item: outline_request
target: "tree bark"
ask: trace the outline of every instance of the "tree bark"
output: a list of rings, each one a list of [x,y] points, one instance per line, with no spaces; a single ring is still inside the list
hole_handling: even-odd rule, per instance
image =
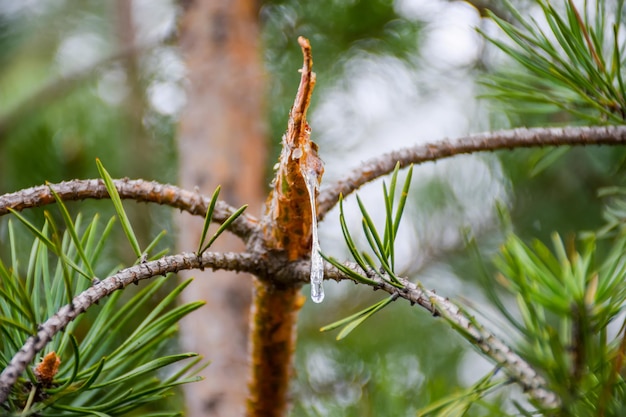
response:
[[[197,187],[200,192],[210,195],[218,184],[222,186],[221,198],[233,205],[250,204],[249,212],[258,213],[265,195],[263,185],[266,163],[266,145],[263,120],[263,76],[259,49],[258,4],[250,0],[184,0],[181,30],[181,46],[188,70],[189,86],[187,107],[181,118],[179,136],[180,185],[185,188]],[[186,386],[187,416],[237,416],[243,414],[247,393],[248,347],[248,322],[252,285],[249,279],[233,277],[233,273],[220,271],[196,273],[196,280],[182,296],[182,303],[204,298],[208,304],[181,323],[181,341],[185,349],[201,353],[212,363],[203,373],[205,381]],[[203,220],[183,214],[180,221],[179,248],[183,250],[195,250],[199,241]],[[211,249],[225,251],[243,249],[243,245],[234,237],[223,235]]]

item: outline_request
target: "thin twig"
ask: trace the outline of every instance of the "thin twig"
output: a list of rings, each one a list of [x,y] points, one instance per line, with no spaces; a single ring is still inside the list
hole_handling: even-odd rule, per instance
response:
[[[318,219],[322,219],[336,204],[340,195],[346,196],[366,183],[393,171],[398,161],[402,167],[446,158],[461,154],[508,149],[553,146],[576,145],[617,145],[626,144],[626,126],[596,126],[589,127],[540,128],[504,130],[478,134],[460,138],[453,141],[444,140],[430,144],[418,145],[397,150],[371,159],[362,163],[350,173],[338,181],[325,185],[319,195],[318,200],[319,208]]]
[[[21,211],[28,208],[44,206],[55,202],[54,196],[50,190],[51,187],[63,201],[75,201],[87,199],[108,199],[109,195],[102,180],[98,179],[90,179],[88,180],[74,180],[53,184],[34,187],[0,196],[0,216],[9,213],[9,208],[17,211]],[[130,199],[140,202],[151,202],[171,206],[198,216],[205,216],[210,199],[198,193],[185,190],[175,186],[151,181],[123,179],[113,181],[122,199]],[[229,231],[246,240],[253,232],[257,221],[254,217],[244,213],[229,227]],[[218,201],[213,214],[213,221],[222,223],[237,210],[222,201]]]
[[[73,299],[71,303],[60,308],[58,312],[38,327],[37,334],[29,337],[23,346],[13,357],[7,366],[0,375],[0,405],[8,398],[11,388],[39,352],[51,341],[55,334],[63,330],[68,324],[98,301],[114,292],[140,280],[185,270],[207,268],[215,270],[230,270],[242,272],[259,273],[262,263],[253,255],[245,253],[223,253],[205,252],[200,258],[194,253],[184,253],[164,257],[157,260],[140,264],[120,271],[116,274],[94,284]]]
[[[370,278],[377,282],[376,288],[381,289],[388,293],[404,299],[425,309],[435,316],[443,316],[457,328],[461,330],[463,335],[503,369],[531,398],[545,408],[553,408],[558,406],[560,402],[556,394],[545,388],[547,384],[543,377],[527,362],[496,336],[467,315],[464,311],[448,299],[437,294],[433,291],[422,288],[419,284],[414,283],[404,278],[398,278],[404,287],[400,289],[383,280],[376,274],[371,274]],[[305,283],[308,279],[308,273],[310,266],[308,261],[293,262],[283,270],[286,274]],[[325,273],[325,278],[339,281],[351,279],[330,264],[326,264]],[[357,264],[346,262],[346,266],[361,274],[366,274]]]
[[[546,381],[535,371],[533,367],[518,355],[508,346],[493,334],[470,318],[457,306],[448,299],[437,294],[433,291],[424,289],[418,285],[405,279],[399,279],[405,288],[401,290],[378,277],[379,288],[391,294],[397,294],[401,297],[424,308],[434,315],[441,315],[463,331],[464,335],[470,339],[483,353],[503,368],[508,375],[522,387],[527,394],[546,408],[552,408],[558,405],[559,401],[555,394],[545,389]]]
[[[141,264],[124,270],[94,285],[73,299],[72,304],[63,306],[57,313],[40,326],[37,334],[29,338],[24,345],[14,356],[0,376],[0,403],[6,400],[11,388],[28,365],[50,340],[70,322],[98,301],[114,292],[140,280],[185,270],[208,267],[214,269],[233,270],[252,273],[262,276],[267,274],[266,266],[259,255],[207,252],[200,258],[194,253],[184,253]],[[443,316],[460,328],[469,339],[490,358],[503,367],[509,376],[519,384],[537,402],[548,408],[557,406],[559,401],[555,394],[545,389],[546,382],[531,366],[494,335],[471,319],[457,306],[450,301],[403,278],[399,278],[404,288],[400,289],[379,278],[374,276],[378,288],[418,305],[435,315]],[[306,261],[296,261],[280,269],[294,281],[307,282],[310,274],[310,264]],[[328,264],[325,271],[325,279],[344,280],[351,279]],[[362,273],[356,264],[345,264],[353,269]]]

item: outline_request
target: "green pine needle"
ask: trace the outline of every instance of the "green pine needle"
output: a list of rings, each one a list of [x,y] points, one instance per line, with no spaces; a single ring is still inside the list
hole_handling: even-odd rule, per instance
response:
[[[343,197],[344,196],[340,195],[339,200],[339,205],[340,213],[339,217],[340,225],[344,239],[349,250],[353,258],[361,268],[365,271],[368,267],[361,256],[351,235],[348,228],[345,220],[345,216],[343,202]]]
[[[504,4],[512,15],[515,23],[510,23],[489,12],[489,16],[509,40],[505,42],[481,32],[484,37],[519,65],[519,69],[504,71],[484,82],[492,91],[491,96],[503,101],[513,111],[548,113],[560,110],[570,113],[577,119],[598,123],[622,124],[626,117],[626,97],[623,84],[621,52],[626,45],[620,31],[619,17],[614,8],[621,12],[623,5],[623,0],[612,3],[610,8],[604,1],[597,1],[594,20],[589,17],[587,1],[583,5],[582,12],[577,9],[574,1],[562,0],[563,7],[558,9],[550,2],[542,0],[538,1],[544,16],[547,29],[534,19],[522,16],[510,2],[506,0]],[[527,106],[530,104],[540,104],[540,106]]]
[[[394,297],[389,297],[352,315],[323,327],[319,330],[322,332],[330,331],[343,326],[343,328],[335,339],[340,340],[347,336],[355,329],[366,320],[386,306],[394,300]]]
[[[199,257],[202,253],[202,250],[210,224],[211,224],[213,216],[213,212],[218,199],[221,188],[222,187],[218,185],[213,194],[205,216],[202,233],[201,232],[201,237],[199,243],[197,253]]]
[[[197,255],[201,256],[215,241],[237,218],[241,216],[248,206],[247,204],[241,207],[228,217],[218,228],[206,244],[205,242],[209,227],[213,219],[213,214],[216,203],[217,203],[221,187],[218,186],[213,194],[205,216],[202,232],[197,251]]]
[[[124,232],[138,260],[142,257],[142,252],[136,236],[131,225],[127,215],[123,207],[121,199],[112,178],[99,159],[96,159],[97,168],[108,192],[117,214],[120,220]]]
[[[95,275],[89,259],[87,257],[83,248],[83,244],[79,238],[78,234],[67,208],[62,200],[59,196],[49,184],[47,184],[56,201],[66,226],[66,228],[85,267],[90,278],[93,279]]]
[[[202,249],[199,254],[200,255],[206,251],[224,231],[228,229],[233,222],[247,209],[248,205],[244,205],[238,209],[231,215],[221,224],[213,235],[207,243]]]
[[[195,354],[159,355],[161,350],[176,331],[178,320],[201,306],[202,302],[176,306],[177,297],[189,282],[182,283],[168,292],[160,303],[152,307],[154,297],[169,280],[157,277],[120,306],[122,292],[116,292],[101,302],[101,306],[93,309],[94,315],[81,314],[50,342],[42,353],[56,352],[61,358],[61,365],[50,386],[45,388],[46,401],[42,401],[33,396],[24,409],[27,400],[21,392],[35,392],[24,389],[24,384],[38,384],[38,380],[30,366],[24,378],[19,380],[6,405],[20,415],[123,415],[145,404],[162,399],[176,386],[199,380],[194,374],[198,368],[207,365],[195,358]],[[55,313],[71,296],[94,284],[89,280],[74,279],[81,269],[75,263],[95,266],[111,235],[113,219],[109,220],[102,229],[97,216],[90,222],[83,222],[80,215],[74,220],[64,213],[66,228],[64,233],[58,230],[49,213],[43,227],[39,228],[17,215],[25,229],[18,232],[9,219],[8,230],[12,265],[8,268],[0,259],[0,366],[5,366],[22,344],[25,338],[37,331],[37,325]],[[35,237],[29,252],[17,251],[17,236],[29,230]],[[181,368],[162,382],[158,377],[161,368],[181,362]],[[26,261],[26,278],[17,274],[24,257]],[[133,323],[138,314],[144,315],[139,326]],[[151,244],[151,250],[163,236],[163,232]],[[78,341],[73,334],[82,334]],[[51,254],[58,255],[53,263]],[[182,364],[185,359],[191,364]]]

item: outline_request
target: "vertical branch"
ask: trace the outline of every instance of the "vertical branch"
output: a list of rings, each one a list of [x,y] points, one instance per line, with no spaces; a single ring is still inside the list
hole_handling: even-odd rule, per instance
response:
[[[258,416],[269,417],[286,415],[288,406],[287,396],[291,374],[291,361],[295,348],[296,323],[298,311],[304,303],[305,298],[300,293],[299,287],[279,288],[260,281],[255,281],[254,305],[251,315],[251,344],[250,348],[251,364],[251,382],[249,387],[250,391],[248,401],[248,416]]]
[[[323,171],[322,163],[317,154],[317,148],[310,138],[311,131],[305,119],[315,82],[315,75],[312,71],[312,61],[310,43],[302,36],[298,39],[305,59],[301,71],[301,80],[289,118],[287,131],[282,140],[282,150],[272,192],[267,201],[267,210],[262,222],[265,246],[280,252],[284,252],[290,261],[309,256],[312,242],[312,209],[308,184],[315,183],[311,193],[317,194],[317,187]],[[271,276],[268,280],[257,281],[251,320],[250,346],[251,364],[247,416],[252,417],[284,416],[288,409],[287,394],[292,366],[292,358],[295,345],[295,327],[297,312],[305,301],[299,290],[300,284],[296,283],[286,287],[280,287],[271,282]]]

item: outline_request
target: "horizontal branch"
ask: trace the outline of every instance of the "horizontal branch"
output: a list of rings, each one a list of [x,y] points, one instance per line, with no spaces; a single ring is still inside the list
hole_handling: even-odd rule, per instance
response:
[[[418,145],[397,150],[371,159],[362,163],[349,174],[338,181],[325,185],[318,196],[319,211],[318,219],[322,219],[336,204],[340,195],[346,196],[370,181],[392,172],[399,161],[401,167],[442,159],[461,154],[508,149],[536,147],[578,145],[619,145],[626,144],[626,126],[605,126],[597,127],[538,128],[505,130],[478,134],[460,138],[452,141],[445,140],[430,144]]]
[[[24,345],[13,357],[7,366],[0,375],[0,405],[8,398],[11,388],[35,357],[57,333],[61,331],[74,319],[100,300],[114,292],[141,280],[184,270],[210,268],[214,270],[228,270],[255,273],[259,269],[261,264],[255,256],[249,254],[204,252],[200,258],[194,253],[184,253],[164,257],[154,261],[142,263],[120,271],[116,274],[101,281],[96,281],[92,286],[73,298],[72,303],[61,307],[58,312],[38,327],[37,334],[28,338]]]
[[[172,185],[159,183],[153,181],[135,180],[125,179],[113,180],[121,198],[143,202],[151,202],[169,206],[188,212],[193,215],[205,216],[210,199],[196,192],[192,192]],[[9,213],[9,208],[18,211],[26,209],[55,203],[55,199],[47,184],[30,188],[0,196],[0,216]],[[50,185],[63,201],[75,201],[89,199],[108,199],[109,195],[103,181],[99,179],[90,179],[86,180],[72,180]],[[253,233],[257,221],[254,217],[244,213],[231,224],[228,230],[245,240]],[[215,207],[212,220],[221,224],[237,210],[222,201],[218,201]]]
[[[381,289],[390,294],[407,300],[413,305],[418,305],[428,311],[434,316],[443,316],[455,326],[469,340],[487,356],[500,366],[531,398],[545,408],[553,408],[559,405],[559,400],[555,394],[545,388],[547,384],[543,377],[537,373],[533,367],[502,341],[470,317],[460,308],[448,299],[437,294],[433,291],[422,288],[420,284],[413,283],[406,279],[400,278],[403,288],[398,288],[383,280],[376,274],[370,274],[369,278],[377,283],[376,289]],[[298,261],[290,264],[284,271],[293,278],[303,282],[308,280],[310,272],[310,265],[308,261]],[[330,264],[326,263],[325,268],[325,279],[342,280],[352,279]],[[356,264],[351,263],[344,264],[358,273],[364,275],[364,271]]]

